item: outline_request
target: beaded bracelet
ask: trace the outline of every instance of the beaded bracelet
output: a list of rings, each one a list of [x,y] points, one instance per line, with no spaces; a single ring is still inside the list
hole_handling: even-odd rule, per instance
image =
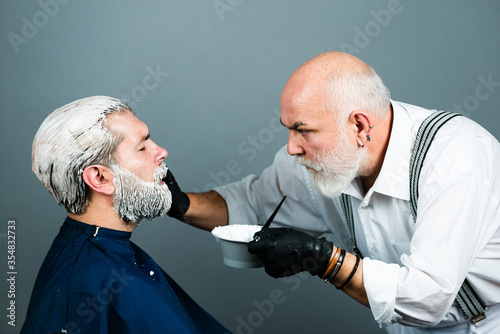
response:
[[[325,283],[331,283],[332,281],[338,273],[339,272],[344,260],[346,252],[345,249],[342,249],[340,253],[340,254],[339,258],[335,264],[334,269],[330,276],[329,277],[325,279]]]
[[[323,275],[320,276],[321,279],[323,279],[328,276],[333,269],[333,267],[337,260],[340,254],[340,249],[338,246],[337,249],[335,253],[332,252],[331,258],[327,268],[323,274]]]
[[[356,261],[355,265],[352,270],[349,276],[348,277],[341,286],[336,289],[342,290],[350,281],[354,275],[358,268],[358,266],[360,262],[360,256],[358,255],[356,255]]]

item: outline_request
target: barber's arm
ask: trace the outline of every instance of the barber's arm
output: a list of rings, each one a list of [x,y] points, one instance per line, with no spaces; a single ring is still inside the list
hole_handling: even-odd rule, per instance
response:
[[[227,205],[223,198],[215,191],[212,190],[204,193],[188,193],[191,203],[190,207],[184,216],[183,221],[196,227],[209,231],[218,226],[227,225],[228,221]]]
[[[181,190],[172,173],[169,168],[167,175],[163,181],[167,184],[172,194],[172,204],[168,215],[198,228],[210,231],[217,226],[227,225],[228,221],[228,214],[226,202],[216,191],[210,191],[203,193],[185,193]]]
[[[363,261],[354,255],[334,246],[331,242],[323,238],[317,239],[305,233],[289,228],[269,228],[261,232],[256,233],[255,240],[250,242],[248,246],[249,253],[258,255],[263,261],[266,273],[275,278],[289,276],[306,270],[312,275],[316,275],[328,282],[362,304],[369,307],[369,303],[363,283]]]

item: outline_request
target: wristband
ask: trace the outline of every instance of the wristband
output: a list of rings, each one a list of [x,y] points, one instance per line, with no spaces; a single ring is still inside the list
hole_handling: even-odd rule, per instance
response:
[[[340,253],[340,254],[339,258],[335,264],[334,269],[332,273],[329,277],[325,279],[325,283],[331,283],[332,281],[338,273],[339,272],[344,260],[346,252],[345,249],[342,249]]]
[[[325,279],[326,277],[330,275],[331,271],[332,271],[334,266],[340,255],[340,252],[341,250],[338,246],[337,249],[335,253],[332,253],[329,264],[328,264],[327,268],[324,273],[320,276],[321,279]]]
[[[354,267],[353,268],[353,269],[348,277],[341,286],[336,289],[342,290],[350,281],[354,275],[358,268],[358,266],[360,262],[360,256],[358,255],[356,255],[356,262]]]

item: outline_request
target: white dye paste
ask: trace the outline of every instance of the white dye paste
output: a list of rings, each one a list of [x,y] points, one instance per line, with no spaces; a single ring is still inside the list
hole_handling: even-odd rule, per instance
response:
[[[250,225],[237,224],[231,225],[221,226],[214,228],[211,233],[216,237],[220,239],[238,242],[242,242],[247,243],[252,240],[255,233],[261,230],[262,226],[258,225]]]

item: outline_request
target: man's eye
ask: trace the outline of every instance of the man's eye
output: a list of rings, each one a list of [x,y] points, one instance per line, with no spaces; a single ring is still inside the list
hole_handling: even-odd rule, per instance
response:
[[[145,149],[145,147],[143,147],[138,150],[140,151],[144,151]]]
[[[303,135],[304,135],[310,132],[309,130],[298,129],[297,131]]]

